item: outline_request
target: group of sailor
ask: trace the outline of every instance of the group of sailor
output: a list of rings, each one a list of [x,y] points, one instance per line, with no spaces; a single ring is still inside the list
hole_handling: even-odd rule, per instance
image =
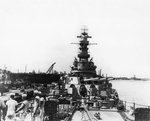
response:
[[[74,101],[83,97],[88,97],[88,96],[92,98],[96,97],[100,97],[103,100],[113,98],[116,102],[118,98],[119,100],[117,92],[113,89],[112,90],[112,85],[113,84],[104,82],[104,83],[98,85],[98,86],[93,83],[87,89],[87,85],[83,83],[82,83],[78,86],[81,86],[78,88],[73,84],[70,85],[70,89],[72,89],[72,93],[70,94],[68,92],[66,93],[63,85],[61,86],[57,84],[52,84],[51,88],[49,89],[47,86],[47,85],[40,86],[40,90],[38,85],[33,88],[34,92],[34,93],[32,96],[29,94],[25,92],[23,92],[21,102],[17,102],[14,98],[14,94],[11,94],[9,99],[6,101],[5,101],[0,97],[0,120],[2,119],[6,121],[13,121],[14,119],[17,121],[24,121],[29,119],[30,117],[31,121],[42,121],[44,117],[44,107],[47,97],[46,93],[48,93],[48,95],[54,95],[58,97],[61,95],[64,97],[69,95],[71,96],[71,100]],[[31,86],[27,86],[26,89],[29,88],[33,87]]]
[[[105,83],[99,84],[97,87],[93,82],[89,87],[89,89],[86,84],[82,83],[81,85],[80,83],[80,87],[78,87],[73,84],[70,85],[70,88],[72,88],[72,96],[73,100],[75,100],[82,97],[86,97],[89,96],[91,98],[98,97],[102,99],[103,100],[110,99],[114,99],[116,103],[117,103],[117,102],[119,99],[118,95],[115,89],[112,88],[112,84],[111,83],[107,83],[103,82]]]
[[[30,121],[42,121],[44,117],[44,111],[45,99],[44,99],[45,97],[41,95],[41,92],[36,92],[35,90],[33,97],[29,96],[26,94],[22,94],[22,100],[21,102],[17,102],[14,97],[16,96],[14,94],[10,94],[10,95],[9,99],[5,101],[6,100],[3,100],[1,96],[0,101],[0,107],[1,105],[0,110],[1,112],[0,116],[3,116],[1,117],[0,117],[0,121],[2,120],[3,121],[26,121],[30,119]]]

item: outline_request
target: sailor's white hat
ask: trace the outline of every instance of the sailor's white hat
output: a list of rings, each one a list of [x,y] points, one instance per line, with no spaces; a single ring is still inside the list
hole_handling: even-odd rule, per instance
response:
[[[36,96],[35,99],[40,99],[40,97],[38,96]]]
[[[22,97],[27,97],[27,94],[22,94]]]

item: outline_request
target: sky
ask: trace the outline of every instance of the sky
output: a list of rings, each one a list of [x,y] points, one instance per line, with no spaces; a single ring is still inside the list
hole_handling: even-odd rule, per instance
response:
[[[102,74],[110,76],[123,76],[132,77],[134,74],[138,77],[146,77],[150,78],[150,49],[149,45],[150,37],[150,1],[146,0],[0,0],[0,54],[0,68],[4,69],[5,67],[12,72],[25,72],[25,66],[27,72],[31,72],[32,70],[46,72],[52,63],[56,62],[53,70],[69,72],[74,59],[77,55],[78,51],[78,45],[69,44],[80,40],[75,36],[80,35],[81,29],[85,25],[88,29],[88,33],[93,37],[88,41],[93,42],[98,44],[89,46],[89,51],[98,70],[102,69]]]

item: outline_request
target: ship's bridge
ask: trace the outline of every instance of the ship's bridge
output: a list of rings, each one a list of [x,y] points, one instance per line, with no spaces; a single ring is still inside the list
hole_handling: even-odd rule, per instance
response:
[[[80,51],[78,55],[78,60],[76,57],[75,59],[72,67],[71,68],[71,73],[72,75],[81,76],[96,76],[96,66],[94,65],[93,58],[89,59],[90,58],[90,54],[88,52],[88,45],[92,44],[96,44],[94,43],[89,43],[88,38],[91,38],[85,30],[84,28],[84,30],[79,37],[78,35],[77,38],[81,38],[80,39],[79,43],[75,43],[73,44],[77,44],[79,45],[79,49]]]

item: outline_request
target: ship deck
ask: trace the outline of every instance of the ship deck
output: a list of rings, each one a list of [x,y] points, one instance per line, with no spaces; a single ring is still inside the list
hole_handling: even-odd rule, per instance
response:
[[[89,117],[88,116],[86,112],[82,112],[78,111],[75,112],[74,116],[73,116],[71,121],[100,121],[98,120],[103,121],[124,121],[124,120],[118,111],[114,109],[102,109],[100,110],[92,110],[88,111]],[[102,119],[98,119],[93,115],[96,113],[100,112],[98,113],[100,113],[100,118]]]

